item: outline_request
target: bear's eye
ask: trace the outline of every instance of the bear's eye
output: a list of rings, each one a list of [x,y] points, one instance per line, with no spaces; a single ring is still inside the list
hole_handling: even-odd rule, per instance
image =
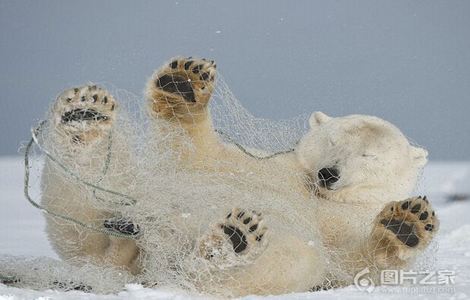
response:
[[[362,157],[367,157],[374,158],[377,156],[375,154],[371,154],[366,153],[362,154]]]

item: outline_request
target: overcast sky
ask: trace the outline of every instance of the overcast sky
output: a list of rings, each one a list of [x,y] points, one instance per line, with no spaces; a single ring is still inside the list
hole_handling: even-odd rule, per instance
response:
[[[29,128],[44,115],[49,103],[63,88],[92,81],[105,82],[141,96],[147,77],[163,62],[175,55],[200,56],[214,59],[232,90],[247,109],[257,116],[275,119],[290,118],[300,114],[319,110],[335,116],[356,113],[377,115],[394,123],[409,137],[429,150],[431,160],[470,160],[470,1],[356,1],[214,1],[64,1],[0,1],[0,155],[16,154],[20,140],[29,139]]]

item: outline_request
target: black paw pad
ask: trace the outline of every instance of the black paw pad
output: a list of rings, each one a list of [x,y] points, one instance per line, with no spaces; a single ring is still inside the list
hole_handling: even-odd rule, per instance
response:
[[[193,88],[190,82],[186,79],[180,76],[174,75],[164,75],[157,79],[155,83],[157,88],[159,88],[167,92],[180,95],[186,100],[190,102],[196,102],[194,93]]]
[[[201,80],[208,80],[210,75],[209,74],[208,72],[205,72],[201,74],[200,77]]]
[[[78,108],[67,112],[62,115],[61,120],[62,123],[68,123],[74,121],[78,121],[93,120],[98,121],[107,120],[109,116],[106,116],[92,109],[84,109]]]
[[[426,224],[424,228],[424,229],[428,231],[432,231],[434,227],[432,224]]]
[[[188,61],[184,64],[184,68],[185,70],[189,70],[189,69],[193,62],[194,61],[190,60]]]
[[[249,228],[249,232],[254,232],[256,229],[257,231],[258,225],[259,224],[255,224]]]
[[[173,69],[176,69],[178,65],[178,63],[176,59],[175,61],[174,61],[170,63],[170,67]]]
[[[104,223],[104,227],[108,229],[114,230],[121,233],[129,235],[137,235],[140,231],[139,225],[135,225],[129,220],[119,218],[112,218],[114,219],[105,220]]]
[[[406,246],[413,247],[417,246],[419,242],[419,239],[414,232],[414,225],[405,223],[403,220],[390,219],[392,220],[382,219],[381,224],[385,226],[389,230],[393,232],[401,242],[403,242]]]
[[[401,207],[405,210],[406,208],[407,210],[410,204],[410,201],[407,201],[403,203]]]
[[[419,220],[425,220],[427,219],[429,214],[428,213],[426,210],[425,212],[421,213],[419,217]]]
[[[231,226],[227,226],[223,225],[222,227],[224,231],[224,232],[230,239],[232,243],[235,253],[239,253],[246,249],[248,244],[247,241],[246,237],[243,233],[242,231],[235,227]]]
[[[203,67],[203,65],[201,64],[199,65],[198,65],[192,69],[192,72],[195,74],[199,73],[202,69]]]

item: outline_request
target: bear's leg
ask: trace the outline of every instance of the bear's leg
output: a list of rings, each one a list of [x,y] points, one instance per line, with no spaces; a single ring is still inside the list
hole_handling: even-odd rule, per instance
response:
[[[48,121],[49,127],[45,141],[45,147],[51,151],[55,157],[74,172],[87,181],[94,183],[103,176],[103,170],[108,168],[110,173],[107,179],[112,187],[114,178],[115,161],[122,167],[129,159],[129,153],[124,139],[118,129],[114,128],[116,118],[117,102],[106,90],[95,85],[86,85],[65,90],[61,93],[54,104]],[[90,257],[94,260],[108,262],[135,271],[135,255],[139,252],[134,241],[130,240],[111,237],[101,233],[92,232],[68,222],[48,216],[47,221],[47,232],[54,247],[60,256],[65,259],[83,257]],[[92,193],[85,189],[83,184],[66,176],[56,163],[47,159],[42,175],[42,204],[51,211],[95,226],[105,228],[102,220],[113,217],[107,212],[98,210],[93,204]],[[120,150],[114,153],[107,167],[107,163],[111,137],[114,145]],[[123,178],[117,178],[121,183]]]
[[[375,219],[373,229],[367,247],[367,251],[371,257],[373,264],[380,268],[403,267],[407,265],[410,260],[414,258],[426,248],[438,230],[439,226],[439,222],[435,213],[426,197],[416,197],[401,201],[388,203]]]
[[[186,138],[181,140],[177,137],[174,142],[175,148],[191,154],[190,162],[202,161],[206,162],[208,158],[217,157],[217,152],[223,151],[224,147],[213,127],[212,121],[208,107],[209,102],[215,87],[216,63],[203,59],[181,58],[175,58],[170,63],[166,64],[154,73],[147,85],[146,94],[150,104],[151,113],[158,120],[166,120],[167,123],[157,123],[165,126],[157,126],[160,136],[166,136],[166,130],[174,131],[182,129]],[[190,151],[186,151],[187,138],[191,141],[192,146]]]
[[[225,219],[218,223],[205,235],[198,241],[198,255],[206,259],[219,268],[227,268],[249,264],[261,254],[266,246],[266,242],[264,236],[267,230],[261,214],[254,211],[243,210],[236,208],[227,215]]]
[[[199,283],[203,286],[208,285],[212,288],[220,283],[220,289],[230,292],[232,296],[243,296],[252,294],[265,295],[308,291],[314,286],[320,285],[325,277],[325,266],[326,258],[317,247],[308,243],[289,234],[268,232],[260,213],[246,210],[234,209],[228,214],[224,220],[216,225],[199,241],[197,246],[198,256],[208,261],[214,268],[214,275],[218,280],[208,280]]]

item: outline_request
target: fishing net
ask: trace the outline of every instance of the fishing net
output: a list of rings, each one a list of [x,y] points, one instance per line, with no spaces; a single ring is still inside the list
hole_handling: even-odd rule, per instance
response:
[[[155,103],[142,101],[128,92],[115,89],[110,93],[92,84],[64,91],[52,105],[45,119],[32,132],[33,138],[26,148],[26,195],[31,203],[43,211],[47,221],[47,232],[52,245],[63,260],[4,257],[0,262],[3,280],[11,285],[41,289],[50,288],[108,293],[121,290],[126,283],[140,283],[147,287],[168,287],[198,293],[231,296],[251,294],[271,294],[326,289],[352,283],[358,268],[347,265],[365,258],[347,252],[352,248],[332,249],[323,242],[325,238],[316,222],[321,207],[306,187],[319,182],[294,164],[297,144],[308,130],[307,115],[279,122],[255,118],[240,105],[219,74],[216,81],[209,82],[200,69],[187,71],[189,79],[200,71],[204,82],[214,88],[209,106],[213,127],[209,126],[214,138],[207,138],[207,127],[197,127],[188,134],[188,121],[162,117],[155,113]],[[150,84],[155,83],[177,117],[181,111],[171,93],[191,100],[186,83],[174,84],[179,75],[173,75],[170,88],[164,89],[169,79],[156,73]],[[360,219],[356,244],[360,247],[370,232],[373,220],[378,212],[355,215],[346,207],[338,212],[338,219]],[[188,106],[187,111],[195,124],[201,122],[198,113]]]

